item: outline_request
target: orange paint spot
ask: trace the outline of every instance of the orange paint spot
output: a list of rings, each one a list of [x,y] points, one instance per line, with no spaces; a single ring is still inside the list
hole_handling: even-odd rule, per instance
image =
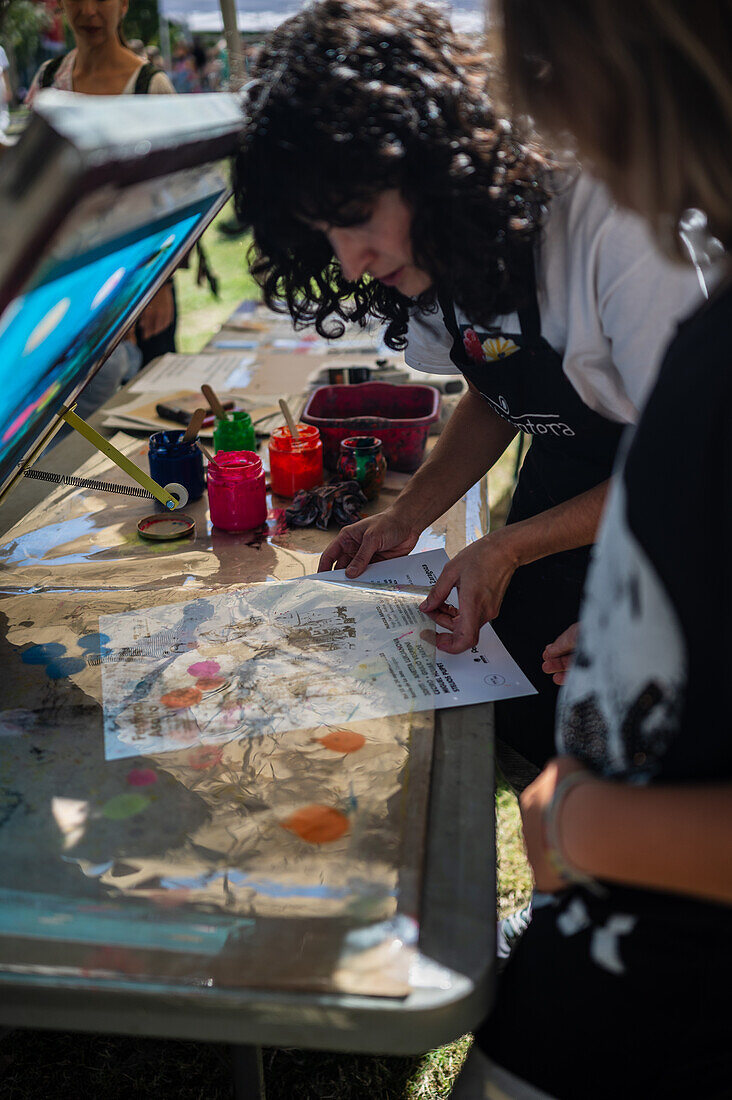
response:
[[[352,753],[357,751],[363,747],[366,742],[366,738],[362,735],[353,731],[347,730],[338,730],[329,733],[323,737],[315,739],[332,751],[338,753]]]
[[[319,844],[335,841],[344,835],[349,830],[349,822],[347,816],[334,808],[315,804],[299,809],[287,819],[281,822],[282,827],[292,832],[308,843]]]
[[[162,696],[160,701],[165,706],[176,709],[186,708],[194,705],[199,702],[202,696],[201,690],[197,687],[188,687],[190,688],[176,689]]]
[[[196,680],[196,687],[204,691],[202,692],[215,690],[227,683],[225,679],[221,677],[202,677]]]
[[[195,770],[205,770],[218,764],[221,760],[223,756],[223,749],[215,746],[200,746],[189,753],[187,764]]]

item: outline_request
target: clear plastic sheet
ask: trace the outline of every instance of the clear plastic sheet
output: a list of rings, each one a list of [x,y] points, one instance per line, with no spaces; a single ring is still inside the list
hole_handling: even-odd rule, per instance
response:
[[[0,972],[85,980],[102,976],[153,986],[332,990],[393,996],[407,994],[415,960],[433,725],[431,711],[321,723],[312,728],[199,736],[138,757],[105,759],[102,677],[116,641],[98,625],[101,617],[237,596],[242,586],[311,574],[330,535],[284,529],[276,500],[266,530],[240,537],[211,530],[203,500],[187,510],[197,518],[196,537],[179,542],[145,544],[136,531],[141,501],[61,488],[11,532],[1,551],[0,603],[4,686],[0,733]],[[84,475],[122,479],[100,456],[85,464]],[[217,691],[213,666],[197,670],[203,694]],[[126,439],[125,450],[141,462],[144,444]],[[465,513],[452,521],[456,543],[464,539]],[[445,544],[444,530],[429,533],[422,546]],[[385,595],[365,592],[358,599],[384,604]],[[216,655],[195,655],[203,667]]]

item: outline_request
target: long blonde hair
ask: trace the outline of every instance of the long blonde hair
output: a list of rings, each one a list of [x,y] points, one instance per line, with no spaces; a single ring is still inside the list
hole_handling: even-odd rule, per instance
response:
[[[706,213],[711,230],[729,248],[732,244],[732,0],[501,0],[507,78],[517,106],[554,131],[569,130],[576,137],[581,155],[607,180],[617,197],[648,217],[663,242],[685,209],[696,206]]]

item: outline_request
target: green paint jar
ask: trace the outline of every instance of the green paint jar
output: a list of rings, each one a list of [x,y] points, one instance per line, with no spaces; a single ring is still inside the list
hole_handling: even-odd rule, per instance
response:
[[[243,410],[231,410],[225,420],[216,419],[213,438],[214,453],[221,451],[256,451],[256,440],[254,428],[249,414]]]
[[[356,480],[368,500],[375,499],[383,483],[387,465],[382,452],[382,443],[380,439],[370,436],[354,436],[342,441],[336,469],[336,476],[339,481]]]

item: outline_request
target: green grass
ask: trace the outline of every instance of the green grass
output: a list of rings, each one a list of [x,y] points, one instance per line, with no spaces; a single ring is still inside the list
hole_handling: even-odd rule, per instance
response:
[[[0,1095],[6,1100],[77,1100],[80,1094],[96,1100],[151,1098],[158,1100],[228,1100],[231,1094],[230,1054],[227,1047],[211,1044],[44,1032],[17,1031],[0,1041]],[[268,1100],[445,1100],[470,1046],[469,1036],[420,1058],[380,1058],[285,1050],[265,1049],[263,1057]]]
[[[203,246],[210,265],[219,282],[219,297],[215,299],[206,283],[201,286],[196,285],[197,259],[196,252],[192,254],[189,268],[179,270],[175,277],[179,319],[177,339],[178,350],[182,352],[197,352],[231,314],[238,303],[243,299],[260,297],[259,289],[249,274],[246,260],[249,238],[230,238],[220,232],[221,222],[231,222],[234,216],[231,202],[216,217],[203,238]]]
[[[0,1098],[6,1100],[76,1100],[81,1095],[96,1100],[151,1098],[158,1100],[223,1100],[231,1095],[229,1053],[226,1047],[210,1044],[49,1032],[15,1031],[0,1039]],[[371,1057],[290,1050],[266,1050],[264,1054],[267,1100],[446,1100],[471,1043],[469,1035],[418,1058]],[[195,284],[195,255],[190,269],[177,272],[176,282],[180,315],[178,341],[180,351],[198,351],[243,298],[259,296],[246,267],[247,240],[222,236],[217,225],[233,216],[229,207],[222,212],[205,235],[204,244],[211,265],[220,281],[220,300],[214,299],[207,288]],[[516,799],[502,787],[497,793],[498,911],[501,916],[523,905],[531,892],[530,874],[524,855]],[[493,470],[489,483],[493,526],[503,522],[512,487],[515,452],[515,443]]]

